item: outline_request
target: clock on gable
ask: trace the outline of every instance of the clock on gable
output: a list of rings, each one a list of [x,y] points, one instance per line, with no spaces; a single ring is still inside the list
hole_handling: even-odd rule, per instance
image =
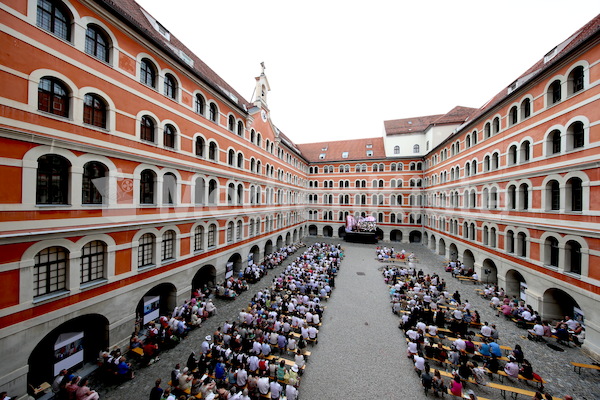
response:
[[[267,120],[267,114],[265,110],[261,110],[261,116],[263,121],[266,122]]]

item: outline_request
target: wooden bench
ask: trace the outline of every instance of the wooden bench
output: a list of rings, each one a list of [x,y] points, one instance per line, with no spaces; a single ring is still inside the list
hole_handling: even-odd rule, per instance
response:
[[[191,396],[191,389],[187,389],[183,390],[178,388],[177,385],[173,385],[171,380],[170,382],[169,380],[168,385],[174,388],[177,388],[177,390],[181,390],[189,396]],[[202,393],[198,393],[198,394],[194,396],[197,399],[202,399]]]
[[[134,353],[132,354],[140,357],[143,357],[144,353],[142,348],[140,347],[134,347],[136,348],[132,348],[128,351],[131,353]]]
[[[581,368],[583,368],[595,370],[600,370],[600,366],[596,365],[579,363],[574,362],[570,362],[570,364],[574,366],[574,371],[577,372],[579,373],[577,374],[581,374]]]
[[[51,388],[51,386],[48,382],[44,382],[39,385],[40,386],[34,387],[31,384],[30,386],[33,396],[37,398],[39,396],[46,391]]]
[[[480,283],[480,281],[478,280],[476,280],[471,277],[464,276],[458,275],[456,277],[459,281],[464,282],[473,282],[471,283],[476,284]]]

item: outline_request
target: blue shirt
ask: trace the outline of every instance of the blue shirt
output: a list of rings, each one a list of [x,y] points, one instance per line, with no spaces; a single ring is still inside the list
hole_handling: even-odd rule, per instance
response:
[[[497,356],[498,357],[502,357],[502,352],[499,345],[495,342],[491,342],[489,345],[491,353]]]
[[[490,345],[486,343],[482,343],[479,350],[480,353],[485,356],[490,356]]]

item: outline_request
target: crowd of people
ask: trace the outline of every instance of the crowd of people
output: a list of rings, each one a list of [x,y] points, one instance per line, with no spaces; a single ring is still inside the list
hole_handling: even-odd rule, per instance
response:
[[[274,277],[270,287],[258,291],[246,307],[240,310],[236,320],[224,322],[222,326],[217,327],[213,334],[205,337],[198,350],[191,353],[183,368],[181,364],[177,364],[171,374],[169,387],[162,389],[160,379],[152,390],[150,400],[166,399],[171,400],[193,398],[200,394],[202,399],[256,399],[269,393],[272,400],[285,396],[289,400],[296,400],[301,376],[306,363],[306,343],[316,343],[323,312],[322,299],[327,298],[335,284],[335,279],[343,254],[339,246],[318,243],[310,247],[287,266],[281,273]]]

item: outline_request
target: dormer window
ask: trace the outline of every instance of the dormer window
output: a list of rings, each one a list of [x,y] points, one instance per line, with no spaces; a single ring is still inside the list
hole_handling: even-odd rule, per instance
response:
[[[373,155],[373,151],[371,150],[367,150],[366,152],[366,156],[368,157],[372,157]]]
[[[342,152],[342,158],[348,158],[349,152]]]
[[[368,149],[372,148],[372,144],[367,144],[366,147]]]
[[[325,159],[326,155],[325,153],[322,153],[319,155],[319,159]]]

